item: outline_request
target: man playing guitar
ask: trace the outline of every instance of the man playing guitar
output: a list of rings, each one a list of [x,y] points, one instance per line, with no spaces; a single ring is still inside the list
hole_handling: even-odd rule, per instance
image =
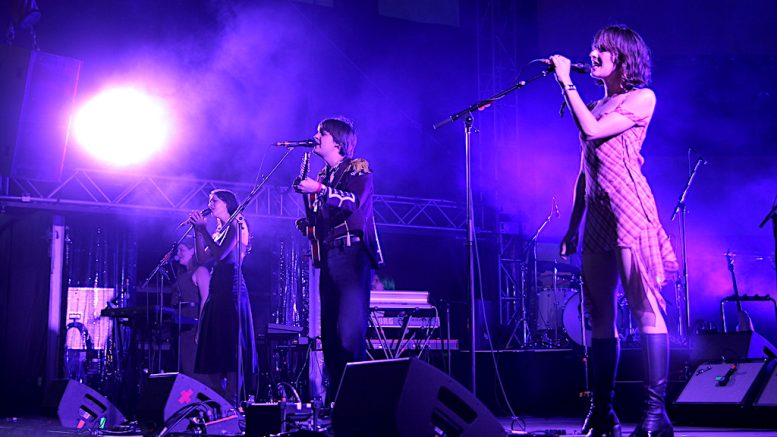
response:
[[[312,151],[326,162],[325,168],[320,171],[316,180],[306,177],[298,181],[294,189],[306,195],[314,194],[311,204],[312,213],[305,218],[297,220],[297,226],[306,236],[310,234],[310,224],[315,226],[315,238],[320,244],[320,261],[314,263],[320,270],[319,289],[322,313],[321,329],[324,358],[330,381],[327,390],[328,401],[333,401],[347,362],[366,360],[366,347],[365,338],[368,324],[370,287],[374,270],[383,262],[373,216],[373,175],[366,160],[353,158],[357,138],[352,123],[344,118],[331,118],[320,121],[315,137],[316,145]]]

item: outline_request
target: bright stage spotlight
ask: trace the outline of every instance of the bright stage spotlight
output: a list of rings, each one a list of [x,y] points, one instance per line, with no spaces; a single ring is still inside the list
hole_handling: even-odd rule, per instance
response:
[[[131,88],[114,88],[101,93],[86,103],[78,112],[74,121],[74,135],[77,142],[98,159],[115,166],[127,166],[143,162],[165,147],[170,130],[168,112],[161,99],[148,95],[139,90]]]

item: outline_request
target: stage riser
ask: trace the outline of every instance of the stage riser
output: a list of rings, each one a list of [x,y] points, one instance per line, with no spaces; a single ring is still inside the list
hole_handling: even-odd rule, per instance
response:
[[[507,351],[495,353],[507,395],[516,413],[540,417],[583,417],[588,407],[588,401],[579,397],[585,383],[582,355],[579,350],[539,350],[535,351]],[[640,417],[643,396],[642,377],[642,366],[643,358],[641,349],[622,349],[616,388],[616,399],[618,414],[626,420],[637,421]],[[509,415],[497,385],[492,358],[489,352],[477,352],[477,395],[497,416]],[[672,400],[686,384],[682,379],[688,351],[672,349],[670,363],[670,381],[668,391]],[[465,386],[469,386],[469,364],[470,356],[468,352],[453,352],[453,376]]]

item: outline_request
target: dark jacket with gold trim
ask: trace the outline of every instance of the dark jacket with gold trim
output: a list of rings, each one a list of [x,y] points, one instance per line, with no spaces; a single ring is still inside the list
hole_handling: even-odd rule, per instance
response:
[[[331,241],[346,234],[357,235],[361,238],[375,268],[383,262],[381,251],[374,219],[373,206],[374,194],[373,175],[366,160],[345,158],[335,169],[326,167],[319,172],[318,181],[327,186],[327,190],[316,198],[316,229],[319,240],[324,242]]]

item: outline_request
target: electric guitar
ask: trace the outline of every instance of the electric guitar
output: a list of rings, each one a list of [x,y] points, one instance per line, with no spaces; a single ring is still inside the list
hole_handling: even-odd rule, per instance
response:
[[[320,267],[321,256],[320,245],[315,224],[316,217],[315,212],[316,193],[307,193],[303,195],[306,218],[306,225],[302,231],[305,236],[310,240],[311,248],[311,256],[314,267]],[[303,159],[301,164],[300,173],[298,180],[301,181],[308,177],[310,162],[310,152],[303,153]]]
[[[741,298],[736,279],[734,268],[734,256],[729,250],[725,255],[727,260],[728,268],[731,274],[733,288],[736,298],[738,321],[736,328],[736,332],[752,332],[754,329],[752,321],[748,313],[742,309]]]

